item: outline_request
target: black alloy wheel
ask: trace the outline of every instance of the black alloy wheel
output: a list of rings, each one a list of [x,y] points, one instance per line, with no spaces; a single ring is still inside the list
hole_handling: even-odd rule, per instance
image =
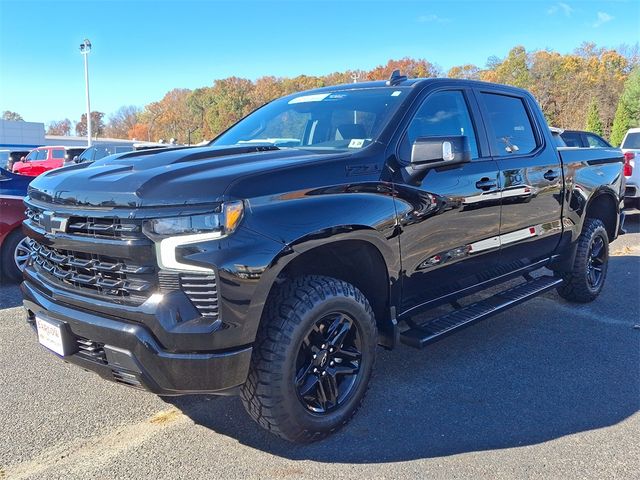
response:
[[[308,410],[317,414],[325,414],[340,407],[352,392],[360,371],[360,365],[362,356],[358,329],[352,318],[344,312],[335,312],[324,316],[315,323],[302,342],[297,356],[295,385],[299,397]]]

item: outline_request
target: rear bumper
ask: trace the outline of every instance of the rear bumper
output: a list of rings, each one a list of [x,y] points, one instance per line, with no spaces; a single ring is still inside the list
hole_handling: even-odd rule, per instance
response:
[[[161,395],[174,395],[194,393],[206,393],[227,394],[234,393],[237,387],[245,382],[253,348],[247,347],[219,352],[173,352],[164,350],[151,332],[142,324],[125,321],[92,313],[55,302],[33,283],[26,281],[21,285],[28,320],[34,327],[36,314],[61,322],[66,336],[73,347],[62,359],[97,373],[103,378],[133,387],[142,388]]]

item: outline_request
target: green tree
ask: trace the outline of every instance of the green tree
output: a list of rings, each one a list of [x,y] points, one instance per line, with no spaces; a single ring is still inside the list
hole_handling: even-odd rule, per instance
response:
[[[621,98],[616,109],[610,140],[611,144],[616,147],[620,145],[631,123],[630,114],[624,102]]]
[[[586,130],[597,134],[601,136],[603,135],[603,126],[600,117],[597,103],[594,98],[590,104],[587,114],[587,118],[585,128]]]
[[[624,85],[624,89],[621,98],[629,112],[630,120],[630,126],[635,127],[640,126],[640,67],[633,70],[628,77]]]
[[[23,117],[19,114],[18,113],[7,110],[3,112],[2,117],[3,120],[16,121],[24,121]]]

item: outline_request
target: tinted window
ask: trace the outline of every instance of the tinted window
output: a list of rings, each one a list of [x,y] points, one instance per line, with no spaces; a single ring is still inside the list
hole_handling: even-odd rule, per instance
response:
[[[212,142],[213,145],[234,145],[250,143],[268,143],[284,148],[291,148],[345,150],[358,149],[373,143],[381,133],[406,96],[407,87],[376,88],[352,89],[311,93],[305,93],[295,97],[287,97],[276,100],[255,111]]]
[[[66,161],[71,161],[77,156],[81,155],[82,153],[85,149],[83,148],[67,148],[65,152],[65,157],[64,157]]]
[[[587,142],[589,147],[593,148],[602,147],[609,147],[609,146],[604,140],[599,137],[595,135],[587,134],[586,136]]]
[[[53,158],[56,159],[64,159],[64,150],[60,149],[55,149],[51,152],[53,153]]]
[[[484,103],[489,115],[488,121],[493,129],[494,138],[489,139],[493,144],[495,150],[499,156],[507,156],[515,154],[525,154],[533,151],[537,145],[531,122],[522,99],[498,94],[482,93]]]
[[[35,160],[46,160],[48,157],[48,150],[44,149],[46,150],[37,150]]]
[[[581,137],[579,133],[575,132],[563,132],[561,136],[565,142],[568,147],[582,147]]]
[[[459,91],[446,91],[436,93],[428,97],[420,107],[411,121],[401,147],[400,156],[402,160],[409,161],[411,146],[417,138],[433,136],[450,136],[467,135],[473,158],[478,158],[477,141],[466,102],[463,93]]]
[[[627,133],[627,135],[621,147],[625,149],[640,149],[640,132]]]

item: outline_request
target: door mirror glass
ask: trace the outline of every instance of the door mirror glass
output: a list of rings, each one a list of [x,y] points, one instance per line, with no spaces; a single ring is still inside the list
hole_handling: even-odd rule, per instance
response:
[[[412,166],[438,166],[442,165],[469,162],[472,156],[468,137],[463,135],[456,136],[440,136],[418,137],[414,142],[412,146],[411,157],[411,162]]]

